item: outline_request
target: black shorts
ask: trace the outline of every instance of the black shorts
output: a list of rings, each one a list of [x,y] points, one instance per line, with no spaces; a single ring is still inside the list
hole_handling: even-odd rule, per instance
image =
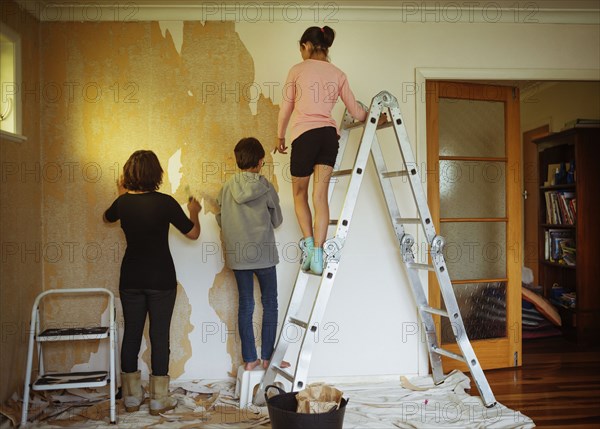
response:
[[[292,142],[291,153],[291,175],[295,177],[304,177],[309,176],[313,173],[315,165],[326,165],[334,167],[339,148],[338,135],[335,127],[328,126],[314,129],[305,132],[298,137]]]

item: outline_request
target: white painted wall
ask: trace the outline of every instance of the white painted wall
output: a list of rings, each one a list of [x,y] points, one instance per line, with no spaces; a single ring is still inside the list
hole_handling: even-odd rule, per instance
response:
[[[366,102],[383,88],[398,96],[409,135],[420,165],[425,161],[424,136],[416,133],[423,125],[423,88],[416,84],[417,68],[448,69],[448,73],[471,69],[512,70],[536,69],[542,75],[548,70],[570,69],[585,72],[600,70],[600,28],[596,25],[482,23],[330,22],[338,34],[330,53],[332,62],[344,70],[357,97]],[[384,203],[370,165],[361,191],[339,273],[324,321],[333,323],[338,329],[333,338],[336,342],[325,342],[321,339],[315,351],[310,373],[313,378],[352,377],[428,373],[427,357],[423,346],[414,335],[402,338],[403,327],[411,329],[417,321],[412,295],[401,265],[393,233],[385,214]],[[203,246],[218,240],[219,234],[213,215],[202,216],[203,235],[199,243],[190,243],[173,237],[171,244],[178,274],[193,305],[192,324],[196,327],[192,334],[193,358],[186,366],[186,373],[181,378],[215,377],[224,376],[229,364],[224,341],[218,336],[202,337],[202,326],[221,326],[221,322],[209,305],[206,298],[214,277],[222,268],[221,256],[203,256]],[[235,27],[254,60],[255,80],[278,105],[281,92],[267,93],[273,82],[283,85],[289,67],[300,60],[297,41],[310,22],[238,22]],[[277,155],[275,159],[285,220],[276,237],[282,243],[296,242],[301,235],[294,216],[290,182],[286,182],[282,169],[290,161],[287,156]],[[278,271],[281,319],[284,313],[298,266],[282,258]],[[336,118],[341,117],[342,107],[335,109]],[[263,142],[267,147],[273,142]]]

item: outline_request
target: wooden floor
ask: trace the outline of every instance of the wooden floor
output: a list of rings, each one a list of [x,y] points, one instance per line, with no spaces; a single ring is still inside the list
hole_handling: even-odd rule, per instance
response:
[[[559,337],[528,340],[523,341],[523,367],[514,369],[503,369],[486,371],[486,375],[496,398],[499,402],[532,418],[538,427],[569,428],[600,428],[600,347],[580,347]]]

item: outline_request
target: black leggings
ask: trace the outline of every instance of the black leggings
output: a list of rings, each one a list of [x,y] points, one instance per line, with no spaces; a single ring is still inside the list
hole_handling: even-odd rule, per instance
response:
[[[147,313],[149,316],[150,324],[149,329],[151,348],[151,358],[152,374],[156,376],[168,376],[170,350],[169,345],[170,324],[176,297],[176,288],[165,290],[133,289],[120,289],[120,295],[125,324],[121,352],[121,370],[126,373],[138,371],[138,359]]]

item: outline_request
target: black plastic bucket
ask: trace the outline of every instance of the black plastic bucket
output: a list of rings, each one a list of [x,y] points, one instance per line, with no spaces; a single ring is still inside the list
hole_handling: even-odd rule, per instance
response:
[[[342,429],[345,410],[348,400],[342,397],[339,408],[333,410],[325,413],[309,414],[296,412],[297,406],[296,392],[287,393],[275,385],[269,385],[265,390],[265,398],[271,423],[272,429]],[[281,393],[268,399],[267,393],[270,388],[275,388]]]

